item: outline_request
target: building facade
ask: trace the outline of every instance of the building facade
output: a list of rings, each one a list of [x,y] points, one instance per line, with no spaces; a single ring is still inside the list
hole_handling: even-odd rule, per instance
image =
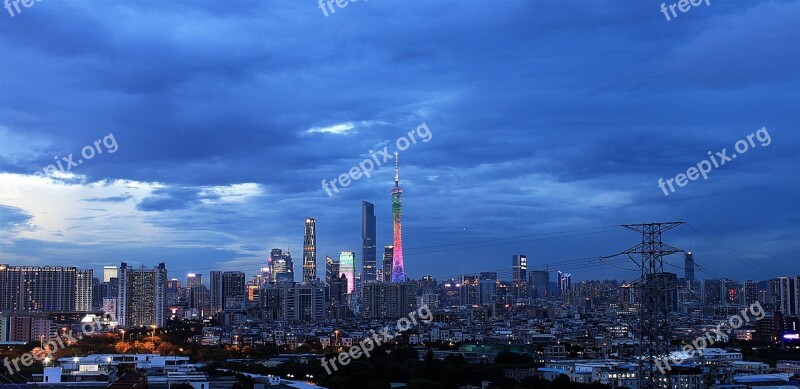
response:
[[[313,284],[317,281],[316,268],[316,244],[315,219],[306,217],[305,222],[303,256],[303,277],[302,279],[303,283]]]
[[[154,326],[162,327],[166,324],[167,312],[166,296],[167,282],[167,270],[164,263],[160,263],[156,268],[150,269],[129,267],[124,261],[119,268],[119,291],[117,301],[117,316],[120,326],[129,328],[143,326]]]
[[[376,281],[377,259],[376,236],[376,219],[374,211],[374,204],[362,200],[362,281],[365,283]]]

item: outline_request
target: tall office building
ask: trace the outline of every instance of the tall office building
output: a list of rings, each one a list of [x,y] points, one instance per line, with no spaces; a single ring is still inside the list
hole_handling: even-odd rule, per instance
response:
[[[690,251],[685,254],[685,263],[684,267],[685,273],[685,279],[687,283],[695,280],[695,265],[692,252]]]
[[[467,306],[480,304],[479,287],[479,281],[478,276],[469,276],[465,275],[461,276],[461,280],[458,284],[459,290],[459,304]]]
[[[294,267],[292,258],[288,248],[285,253],[279,248],[272,249],[270,254],[271,268],[271,278],[270,282],[277,282],[279,278],[283,281],[294,281]]]
[[[218,271],[212,271],[210,274],[211,282],[209,291],[210,299],[211,314],[215,314],[228,308],[233,304],[230,299],[234,299],[246,295],[245,273],[240,271],[228,271],[224,272]]]
[[[398,153],[395,152],[396,171],[395,180],[395,187],[391,190],[392,204],[393,226],[393,233],[394,237],[393,246],[393,255],[391,279],[392,282],[405,282],[404,260],[402,246],[402,189],[399,185],[399,164]]]
[[[293,279],[294,266],[288,249],[285,254],[280,248],[273,248],[270,253],[269,261],[270,269],[270,282],[276,282],[278,274],[291,274],[289,278]]]
[[[512,281],[514,289],[514,296],[517,298],[523,298],[527,297],[527,257],[524,255],[512,255]]]
[[[374,211],[374,204],[362,200],[362,279],[364,283],[376,281],[377,252],[376,245],[376,219]]]
[[[478,291],[479,295],[479,304],[489,304],[496,301],[496,297],[498,289],[498,278],[496,272],[480,272],[478,283],[479,287]]]
[[[118,270],[116,266],[104,266],[103,269],[103,282],[110,282],[111,278],[117,278],[118,276]]]
[[[798,277],[784,276],[779,279],[778,303],[777,308],[781,311],[784,316],[796,316],[800,314],[800,299],[798,295],[800,293],[800,289],[798,289]]]
[[[305,221],[304,244],[303,251],[303,278],[301,282],[311,284],[315,283],[317,279],[316,270],[316,244],[315,223],[315,219],[311,218],[306,218]]]
[[[325,283],[330,286],[333,282],[339,278],[340,274],[340,264],[338,259],[331,258],[330,256],[326,256],[326,274]]]
[[[383,277],[382,281],[387,282],[391,282],[392,267],[393,261],[393,246],[384,246],[384,252],[382,268],[382,273]]]
[[[93,306],[93,290],[94,284],[93,269],[88,269],[86,270],[77,270],[76,274],[75,301],[75,310],[79,312],[88,312],[92,310]]]
[[[549,283],[549,271],[535,270],[528,273],[529,282],[529,289],[530,291],[529,296],[535,298],[540,298],[544,297],[548,295]]]
[[[157,268],[147,269],[143,266],[137,269],[128,266],[124,261],[119,268],[119,290],[117,302],[117,316],[120,326],[128,328],[155,325],[162,328],[166,323],[167,311],[166,297],[167,281],[167,270],[164,263],[160,263]]]
[[[73,311],[76,307],[76,295],[77,267],[60,267],[10,266],[6,264],[0,264],[0,311]]]
[[[340,274],[347,278],[347,294],[352,294],[354,291],[356,286],[355,283],[355,252],[340,252],[339,262]]]
[[[223,295],[222,304],[223,310],[228,309],[232,304],[232,300],[246,295],[246,290],[245,273],[240,271],[227,271],[222,273],[222,297]]]

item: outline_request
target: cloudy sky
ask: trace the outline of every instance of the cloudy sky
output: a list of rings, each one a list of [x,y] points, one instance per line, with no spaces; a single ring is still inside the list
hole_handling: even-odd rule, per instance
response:
[[[716,2],[695,7],[667,22],[658,1],[358,1],[325,16],[315,1],[42,1],[20,11],[0,9],[0,263],[19,265],[67,265],[96,268],[123,261],[150,266],[166,261],[171,277],[217,269],[256,272],[272,247],[290,248],[299,268],[304,217],[316,217],[321,276],[325,256],[355,250],[360,264],[360,201],[376,204],[379,246],[391,244],[390,195],[395,172],[385,165],[329,197],[321,186],[387,146],[392,153],[399,139],[425,122],[432,136],[400,152],[407,274],[414,278],[429,274],[440,278],[488,270],[509,274],[512,254],[528,254],[530,266],[573,272],[575,279],[636,278],[628,257],[600,263],[598,256],[614,254],[636,244],[642,237],[614,225],[679,220],[687,222],[663,236],[671,245],[695,252],[695,258],[712,276],[759,280],[800,272],[800,165],[797,151],[800,146],[800,1]],[[736,143],[764,126],[769,142],[752,137],[747,152],[665,196],[658,185],[726,148],[730,157]],[[682,257],[674,255],[667,269],[681,273]],[[65,171],[40,173],[59,160]]]

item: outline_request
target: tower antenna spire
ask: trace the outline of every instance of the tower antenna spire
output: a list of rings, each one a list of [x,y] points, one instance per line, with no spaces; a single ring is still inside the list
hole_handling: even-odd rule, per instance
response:
[[[395,151],[395,187],[399,187],[399,162],[398,153],[399,152]]]

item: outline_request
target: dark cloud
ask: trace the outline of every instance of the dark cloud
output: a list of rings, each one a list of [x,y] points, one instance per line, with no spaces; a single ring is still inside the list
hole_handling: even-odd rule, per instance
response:
[[[0,23],[0,64],[7,71],[0,73],[0,140],[13,139],[14,145],[0,144],[0,167],[5,172],[30,173],[113,132],[120,149],[77,166],[73,173],[110,185],[119,179],[158,184],[159,189],[141,198],[133,193],[82,197],[109,206],[135,202],[151,227],[174,230],[173,247],[134,246],[100,247],[64,246],[74,258],[128,258],[151,264],[165,259],[173,269],[212,268],[218,263],[242,264],[264,256],[269,248],[291,245],[299,258],[304,217],[317,217],[321,257],[346,250],[359,252],[359,201],[375,202],[379,228],[379,245],[391,243],[389,192],[393,184],[393,167],[385,166],[329,198],[319,184],[343,173],[425,121],[434,135],[430,142],[417,144],[401,154],[401,180],[406,192],[404,238],[410,248],[525,234],[646,221],[682,219],[747,255],[781,263],[786,272],[800,272],[787,258],[796,257],[798,208],[798,76],[799,1],[721,4],[697,7],[667,23],[655,2],[512,1],[496,2],[355,2],[326,18],[313,2],[238,2],[234,4],[139,1],[103,3],[42,2]],[[632,246],[638,237],[622,232],[438,253],[409,253],[407,268],[412,276],[510,267],[510,255],[524,251],[536,263],[608,254]],[[774,144],[751,152],[665,198],[656,181],[685,171],[713,152],[728,147],[762,126],[769,128]],[[676,244],[690,245],[709,266],[726,266],[729,254],[689,228],[670,232]],[[17,241],[3,249],[40,262],[57,248],[35,249],[35,241]],[[309,129],[351,122],[357,124],[351,134],[307,133]],[[244,197],[220,190],[243,183],[254,183],[262,192]],[[630,277],[619,269],[602,268],[592,276]],[[728,267],[733,276],[744,278],[749,273]]]

